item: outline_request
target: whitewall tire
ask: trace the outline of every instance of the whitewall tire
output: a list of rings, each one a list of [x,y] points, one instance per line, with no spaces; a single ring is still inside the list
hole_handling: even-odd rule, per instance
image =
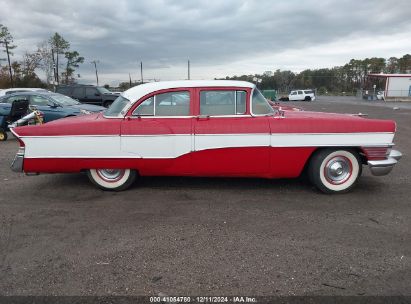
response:
[[[134,182],[136,178],[136,173],[134,170],[126,169],[90,169],[87,173],[89,178],[91,182],[100,188],[104,190],[119,191],[124,190],[130,187]]]
[[[362,171],[362,165],[358,154],[353,150],[348,150],[325,149],[317,152],[313,155],[308,168],[309,172],[308,173],[310,180],[318,189],[325,193],[343,193],[348,191],[353,187],[354,187]]]

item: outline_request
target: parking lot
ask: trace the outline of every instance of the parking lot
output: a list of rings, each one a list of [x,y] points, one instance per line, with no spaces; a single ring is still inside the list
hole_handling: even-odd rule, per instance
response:
[[[302,179],[284,180],[158,177],[141,178],[132,189],[119,193],[105,192],[95,188],[83,174],[27,176],[10,172],[9,166],[19,145],[14,138],[0,144],[0,294],[7,295],[198,295],[411,295],[411,158],[411,106],[407,105],[364,102],[346,98],[320,97],[317,102],[293,102],[307,110],[348,113],[368,113],[369,117],[392,119],[397,122],[396,148],[405,155],[389,176],[373,177],[365,167],[358,186],[350,193],[339,195],[325,195],[318,192]]]

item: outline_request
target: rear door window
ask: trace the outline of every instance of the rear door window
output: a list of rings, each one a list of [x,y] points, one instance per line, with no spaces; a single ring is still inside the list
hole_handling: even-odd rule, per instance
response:
[[[200,96],[200,115],[207,115],[211,116],[222,115],[238,115],[245,114],[246,110],[246,91],[226,90],[211,90],[207,91],[201,91]]]

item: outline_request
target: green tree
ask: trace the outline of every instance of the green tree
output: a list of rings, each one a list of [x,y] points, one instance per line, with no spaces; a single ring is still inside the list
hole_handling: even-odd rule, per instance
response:
[[[13,81],[12,67],[11,66],[10,55],[14,54],[10,51],[17,47],[11,43],[13,43],[13,37],[9,31],[7,27],[2,24],[0,24],[0,42],[5,48],[4,52],[6,52],[7,56],[9,70],[10,84],[12,88],[14,86]]]
[[[78,52],[76,51],[69,51],[65,52],[65,58],[67,59],[65,72],[64,73],[65,79],[65,83],[67,84],[74,79],[72,76],[75,69],[79,67],[79,64],[84,62],[84,57],[80,56]]]
[[[67,41],[60,35],[56,32],[49,40],[52,50],[52,56],[54,61],[54,53],[56,56],[56,60],[55,64],[56,72],[56,78],[58,85],[59,83],[59,56],[60,54],[64,54],[68,51],[70,47],[70,43]]]
[[[387,60],[386,65],[385,72],[390,73],[397,73],[399,69],[398,58],[394,57],[391,57]]]
[[[398,62],[399,72],[402,73],[410,73],[411,71],[411,55],[409,54],[407,54],[405,55],[399,59],[398,58]]]

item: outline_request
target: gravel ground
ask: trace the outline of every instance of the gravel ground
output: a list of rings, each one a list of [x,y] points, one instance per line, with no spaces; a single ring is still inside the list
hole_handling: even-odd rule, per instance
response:
[[[358,186],[351,193],[340,195],[323,195],[302,180],[226,179],[196,178],[142,178],[131,190],[119,193],[109,193],[101,191],[92,186],[85,175],[42,175],[33,177],[12,173],[8,167],[19,145],[14,138],[0,144],[0,295],[188,295],[411,295],[411,189],[410,185],[411,111],[406,105],[395,111],[392,106],[341,98],[323,97],[314,102],[293,104],[309,109],[331,112],[368,113],[370,117],[394,119],[398,122],[397,147],[405,155],[390,175],[383,177],[372,177],[366,168]]]

